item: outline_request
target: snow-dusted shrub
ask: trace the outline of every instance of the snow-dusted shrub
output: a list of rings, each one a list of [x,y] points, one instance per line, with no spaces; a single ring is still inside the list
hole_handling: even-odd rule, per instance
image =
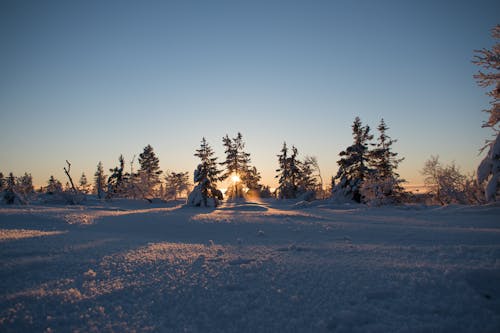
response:
[[[462,174],[457,166],[453,163],[443,166],[440,162],[438,156],[432,156],[426,163],[421,173],[425,176],[424,182],[429,190],[429,194],[434,201],[442,205],[449,204],[472,204],[479,203],[481,200],[477,194],[478,189],[473,179]]]
[[[379,177],[375,173],[365,178],[360,190],[363,200],[363,202],[369,205],[375,206],[402,203],[403,191],[400,185],[401,180],[393,178],[389,178],[383,179]]]

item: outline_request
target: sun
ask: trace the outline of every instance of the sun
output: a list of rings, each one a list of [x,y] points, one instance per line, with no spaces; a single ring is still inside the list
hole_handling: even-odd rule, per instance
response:
[[[231,176],[231,180],[235,183],[241,182],[239,181],[241,180],[239,176],[239,175],[235,174]]]

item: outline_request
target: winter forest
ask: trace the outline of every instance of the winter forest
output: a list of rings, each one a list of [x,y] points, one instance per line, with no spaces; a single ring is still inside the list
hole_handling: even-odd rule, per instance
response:
[[[61,157],[64,180],[50,175],[37,187],[29,170],[20,175],[3,169],[0,176],[0,332],[486,332],[500,332],[500,36],[500,24],[491,29],[494,46],[474,51],[472,61],[479,69],[473,79],[486,90],[490,103],[483,126],[492,134],[479,149],[482,159],[473,175],[462,171],[458,163],[443,163],[438,155],[430,155],[418,170],[425,181],[425,190],[411,191],[399,168],[407,161],[398,150],[398,138],[392,136],[391,118],[385,117],[370,125],[360,116],[353,115],[350,143],[340,151],[333,151],[337,169],[328,171],[328,180],[318,158],[298,149],[300,142],[276,142],[275,164],[264,166],[275,170],[276,188],[266,185],[246,146],[245,132],[220,133],[221,142],[209,142],[201,132],[199,146],[192,152],[198,163],[190,170],[161,170],[159,153],[149,144],[130,159],[118,155],[115,166],[96,161],[94,174],[74,174],[75,165]]]

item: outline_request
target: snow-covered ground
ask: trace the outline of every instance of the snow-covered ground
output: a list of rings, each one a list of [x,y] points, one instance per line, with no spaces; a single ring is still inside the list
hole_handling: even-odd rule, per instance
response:
[[[466,207],[462,206],[367,208],[363,206],[335,206],[327,203],[299,204],[284,202],[227,203],[216,210],[185,207],[179,204],[151,204],[124,200],[105,203],[90,201],[84,206],[0,206],[0,332],[142,331],[179,332],[500,332],[500,206]]]

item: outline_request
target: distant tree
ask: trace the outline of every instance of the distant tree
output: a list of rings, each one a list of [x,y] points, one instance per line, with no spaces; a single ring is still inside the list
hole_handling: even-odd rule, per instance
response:
[[[83,172],[80,178],[79,183],[79,187],[81,192],[85,194],[88,194],[90,190],[89,188],[90,186],[88,183],[87,177],[86,176],[84,172]]]
[[[453,163],[446,166],[442,165],[439,160],[439,156],[431,156],[431,158],[426,161],[421,173],[425,177],[424,181],[434,201],[442,205],[457,203],[460,204],[464,204],[469,203],[467,199],[468,195],[469,195],[467,191],[468,183],[467,177],[461,173],[458,167]]]
[[[364,201],[376,205],[387,204],[401,202],[404,193],[404,189],[401,185],[404,181],[396,171],[399,165],[405,158],[398,158],[398,154],[392,151],[392,145],[398,141],[389,137],[386,132],[389,128],[382,118],[378,127],[379,135],[376,143],[374,149],[368,152],[369,162],[371,169],[367,175],[361,189],[361,193]]]
[[[500,129],[498,126],[500,123],[500,43],[496,43],[491,50],[485,49],[475,51],[476,55],[474,56],[473,63],[484,68],[486,72],[479,71],[474,77],[480,87],[484,87],[493,86],[493,89],[487,93],[492,99],[491,103],[491,108],[483,111],[489,113],[489,117],[482,127],[490,127],[494,130],[496,138],[490,141],[487,141],[486,145],[482,150],[488,149],[488,153],[479,165],[477,172],[477,179],[480,184],[484,184],[485,196],[487,201],[495,201],[499,197],[500,189]],[[492,30],[492,35],[494,39],[500,39],[500,25],[496,25]]]
[[[250,175],[250,154],[244,151],[245,145],[242,135],[239,131],[237,136],[231,140],[227,134],[223,139],[223,146],[225,147],[226,161],[219,163],[226,168],[220,179],[224,180],[230,177],[233,177],[233,185],[228,188],[227,195],[230,198],[239,198],[243,197],[243,191],[244,185],[248,183]]]
[[[317,161],[315,157],[306,156],[303,161],[300,162],[299,165],[300,170],[298,184],[298,191],[302,196],[307,193],[307,199],[314,199],[319,191],[320,189],[320,184],[318,179],[317,170]]]
[[[0,192],[4,191],[7,187],[7,181],[2,172],[0,172]]]
[[[278,191],[278,197],[281,199],[285,199],[296,198],[298,191],[298,184],[301,176],[300,163],[297,157],[298,155],[298,151],[296,147],[292,146],[292,151],[290,156],[288,150],[286,143],[285,141],[281,150],[281,154],[277,155],[278,159],[279,167],[276,171],[278,174],[274,177],[279,179],[278,180],[279,185],[277,189]]]
[[[169,172],[165,177],[165,196],[170,199],[171,197],[175,200],[184,192],[189,190],[189,172]]]
[[[245,182],[248,189],[246,196],[255,197],[263,196],[262,195],[263,186],[260,183],[261,179],[261,175],[260,174],[255,166],[253,166],[248,168],[245,177]]]
[[[106,176],[104,172],[103,166],[101,161],[99,161],[96,171],[94,175],[94,193],[98,195],[96,196],[100,199],[104,198],[105,194],[104,187],[106,180]]]
[[[16,188],[16,179],[12,172],[10,172],[9,175],[6,180],[6,186],[3,195],[3,201],[7,204],[14,204],[17,196],[15,186]]]
[[[109,170],[111,173],[107,181],[107,198],[109,198],[122,195],[124,191],[124,185],[127,177],[125,176],[124,171],[125,163],[123,155],[119,155],[119,166]]]
[[[63,187],[61,182],[58,180],[54,178],[55,177],[51,175],[48,181],[48,184],[46,188],[46,193],[51,195],[60,193],[63,191]]]
[[[189,195],[188,200],[188,205],[199,206],[218,206],[220,200],[222,200],[222,193],[216,188],[216,183],[222,179],[220,175],[222,171],[217,168],[217,160],[212,149],[204,137],[203,137],[200,147],[193,156],[199,157],[201,161],[194,173],[194,181],[196,185],[193,190]]]
[[[141,187],[144,197],[151,196],[156,186],[160,184],[160,176],[162,172],[160,169],[159,160],[154,151],[151,145],[147,145],[139,156],[139,160],[140,168],[138,172],[141,184]]]
[[[22,195],[26,198],[30,196],[35,193],[34,192],[33,179],[31,175],[25,172],[23,176],[17,178],[16,185],[17,192]]]
[[[363,126],[359,117],[356,117],[352,126],[354,143],[338,154],[342,158],[337,162],[339,168],[335,178],[339,180],[337,184],[333,189],[332,194],[334,199],[349,200],[353,200],[357,202],[361,202],[361,195],[360,191],[363,181],[370,171],[368,164],[368,143],[373,137],[370,133],[370,126]]]

